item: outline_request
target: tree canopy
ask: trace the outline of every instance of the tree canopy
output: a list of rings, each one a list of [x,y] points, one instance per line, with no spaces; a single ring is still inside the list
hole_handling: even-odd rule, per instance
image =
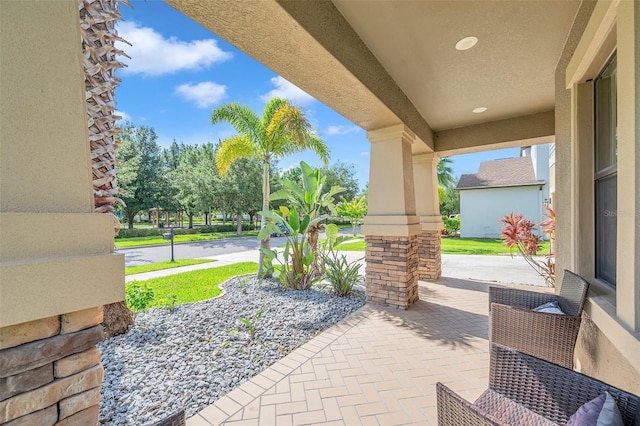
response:
[[[119,136],[119,146],[115,152],[119,163],[118,186],[121,191],[120,195],[125,204],[124,211],[127,217],[130,230],[132,227],[133,219],[138,212],[155,207],[164,186],[163,178],[164,174],[161,150],[157,143],[157,136],[153,128],[145,126],[135,126],[128,122],[123,128]]]

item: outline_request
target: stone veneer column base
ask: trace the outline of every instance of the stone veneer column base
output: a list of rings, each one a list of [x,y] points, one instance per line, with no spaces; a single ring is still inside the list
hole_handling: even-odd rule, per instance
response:
[[[418,237],[414,235],[408,237],[366,236],[366,290],[367,300],[373,303],[406,309],[419,299],[418,292]]]
[[[99,407],[103,374],[100,353],[96,345],[105,338],[102,326],[103,310],[102,306],[0,328],[0,425],[97,425],[99,418]]]
[[[419,258],[418,273],[420,280],[437,280],[441,275],[442,268],[441,263],[441,231],[423,230],[421,234],[418,237],[418,256]]]

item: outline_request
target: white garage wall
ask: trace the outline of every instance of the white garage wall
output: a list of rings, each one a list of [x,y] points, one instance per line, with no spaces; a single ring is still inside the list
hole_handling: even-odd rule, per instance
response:
[[[541,221],[543,191],[537,186],[494,188],[467,190],[460,191],[461,231],[461,237],[492,238],[498,238],[502,227],[499,221],[502,217],[512,212],[524,214],[526,218],[537,223]]]

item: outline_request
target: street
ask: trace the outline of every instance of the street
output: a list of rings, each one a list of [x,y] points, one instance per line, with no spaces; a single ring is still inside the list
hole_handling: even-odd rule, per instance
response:
[[[257,250],[260,244],[256,237],[244,237],[186,243],[174,244],[174,255],[175,259],[198,258],[241,252],[249,250]],[[154,246],[116,249],[116,252],[125,255],[125,266],[133,266],[154,263],[162,261],[167,261],[171,259],[171,252],[170,243],[160,246]],[[284,237],[271,237],[271,243],[272,247],[276,247],[285,244],[286,241]]]

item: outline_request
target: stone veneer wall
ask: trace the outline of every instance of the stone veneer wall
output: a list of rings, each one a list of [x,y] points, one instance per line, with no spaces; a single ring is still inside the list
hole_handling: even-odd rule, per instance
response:
[[[97,425],[99,418],[99,407],[103,374],[99,349],[95,346],[105,338],[102,326],[103,310],[102,306],[0,328],[0,424],[13,426],[22,425]]]
[[[441,275],[441,235],[440,231],[423,230],[421,234],[418,237],[418,255],[419,259],[418,270],[419,280],[437,280]]]
[[[399,308],[406,309],[418,299],[418,237],[415,235],[406,237],[366,236],[366,293],[368,301],[379,304],[393,306]]]

